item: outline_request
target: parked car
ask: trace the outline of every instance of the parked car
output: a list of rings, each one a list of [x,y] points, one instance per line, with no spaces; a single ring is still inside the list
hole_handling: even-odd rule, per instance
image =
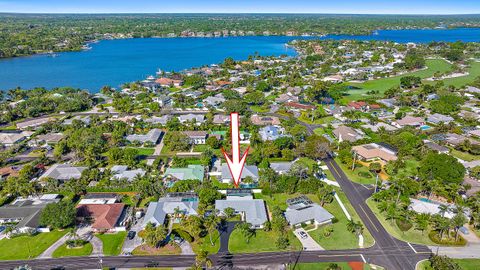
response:
[[[136,233],[135,231],[129,231],[127,235],[128,239],[131,240],[135,237]]]
[[[300,235],[302,239],[304,239],[308,237],[307,233],[303,232],[305,231],[300,231],[299,234]]]

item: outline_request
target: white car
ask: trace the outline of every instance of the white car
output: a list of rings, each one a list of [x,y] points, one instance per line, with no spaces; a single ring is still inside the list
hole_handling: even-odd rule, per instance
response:
[[[300,235],[302,239],[304,239],[308,237],[307,233],[303,231],[300,231],[299,234]]]

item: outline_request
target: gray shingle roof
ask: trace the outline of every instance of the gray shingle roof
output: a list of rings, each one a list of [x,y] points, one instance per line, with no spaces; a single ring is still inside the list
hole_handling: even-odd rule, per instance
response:
[[[251,197],[248,199],[236,197],[228,196],[226,200],[216,200],[215,204],[215,208],[222,211],[226,208],[233,208],[237,212],[243,212],[245,215],[245,221],[257,227],[261,226],[268,220],[264,201],[260,199],[251,199]]]
[[[153,129],[148,132],[149,133],[142,135],[144,134],[138,135],[139,134],[128,135],[126,138],[127,140],[131,142],[138,141],[142,143],[148,142],[157,143],[162,133],[163,132],[159,129]]]
[[[185,215],[197,215],[198,203],[198,198],[188,197],[190,198],[178,197],[164,197],[160,198],[158,202],[153,202],[149,204],[148,208],[143,221],[143,226],[145,226],[150,222],[156,225],[165,223],[166,214],[174,214],[176,208],[180,211]]]
[[[258,180],[259,176],[258,171],[258,167],[253,165],[245,165],[242,171],[241,179],[243,179],[249,176],[253,178],[254,180]],[[227,164],[222,164],[222,179],[232,179],[232,177],[229,169]]]
[[[88,167],[77,167],[67,164],[55,164],[49,168],[41,177],[41,178],[45,178],[47,177],[59,180],[65,180],[76,179],[80,178],[82,173]]]
[[[285,216],[290,225],[294,225],[309,221],[314,220],[318,223],[322,223],[330,221],[334,216],[332,215],[326,210],[318,204],[312,204],[303,208],[299,208],[295,209],[291,208],[287,208],[286,213],[285,211]]]

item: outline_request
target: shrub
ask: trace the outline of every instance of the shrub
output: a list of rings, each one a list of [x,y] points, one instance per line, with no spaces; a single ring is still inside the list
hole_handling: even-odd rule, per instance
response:
[[[367,172],[358,172],[358,174],[360,177],[367,178],[372,178],[372,177],[371,173]]]
[[[172,231],[172,233],[182,238],[188,242],[193,242],[194,239],[187,231],[180,229],[177,228]]]
[[[413,225],[412,223],[406,220],[402,220],[398,219],[397,218],[396,223],[399,229],[403,232],[405,232],[411,229]]]
[[[440,239],[440,236],[438,232],[436,231],[431,231],[428,235],[430,239],[431,240],[435,243],[438,244],[452,246],[465,246],[467,242],[463,237],[459,235],[458,238],[458,242],[457,240],[456,242],[454,238],[448,238]]]

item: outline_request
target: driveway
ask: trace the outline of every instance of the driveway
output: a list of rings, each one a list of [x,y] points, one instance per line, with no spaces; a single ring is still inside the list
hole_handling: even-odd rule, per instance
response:
[[[304,250],[325,250],[302,228],[297,228],[299,229],[295,229],[294,232],[295,236],[299,239],[303,246]],[[307,237],[306,238],[302,238],[300,234],[300,232],[302,232],[306,233]]]
[[[135,231],[136,233],[134,238],[130,240],[128,237],[125,240],[122,248],[122,252],[123,254],[131,252],[137,247],[141,245],[144,241],[138,236],[138,232],[142,231],[143,218],[140,219],[137,219],[133,225],[131,226],[130,231]]]

